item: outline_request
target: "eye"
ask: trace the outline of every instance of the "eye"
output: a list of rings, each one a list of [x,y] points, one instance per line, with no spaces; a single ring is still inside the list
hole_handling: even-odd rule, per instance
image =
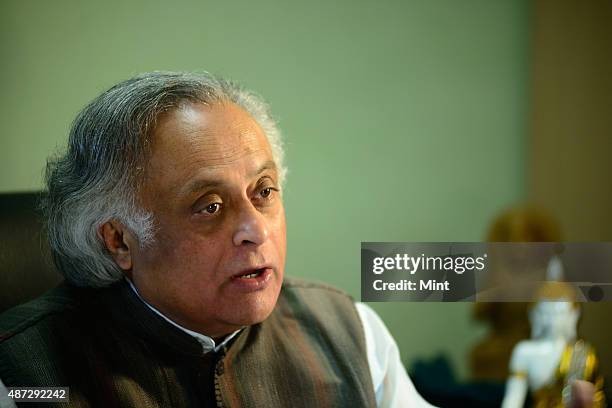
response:
[[[225,210],[225,203],[221,196],[217,194],[208,194],[201,197],[192,205],[191,209],[191,213],[198,216],[202,217],[205,219],[212,219],[222,215]]]
[[[279,191],[278,189],[273,186],[263,187],[262,185],[258,191],[256,199],[263,202],[263,203],[267,203],[271,202],[276,199],[275,198],[275,193]]]
[[[264,188],[264,189],[260,191],[260,196],[264,198],[268,198],[272,193],[272,188],[270,187],[266,188]]]
[[[218,213],[221,208],[221,203],[211,203],[209,204],[201,211],[207,214],[214,214]]]
[[[266,186],[265,184],[257,188],[255,196],[253,198],[255,204],[259,206],[263,207],[271,205],[275,202],[276,198],[275,192],[279,190],[269,183],[265,183],[269,186]]]
[[[207,205],[204,210],[206,213],[213,214],[217,213],[220,209],[221,206],[220,203],[212,203],[208,205]]]

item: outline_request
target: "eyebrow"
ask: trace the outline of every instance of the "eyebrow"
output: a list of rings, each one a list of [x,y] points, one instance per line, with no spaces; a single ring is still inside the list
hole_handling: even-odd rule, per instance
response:
[[[181,195],[189,195],[195,192],[201,191],[212,188],[218,187],[224,184],[222,181],[202,178],[203,179],[198,179],[188,184],[185,188],[181,189]],[[276,164],[271,160],[267,161],[256,170],[248,175],[249,179],[255,177],[263,173],[268,170],[276,170],[277,168]]]
[[[267,170],[275,170],[277,169],[276,165],[273,160],[268,160],[261,166],[255,171],[249,174],[249,178],[251,178],[257,176],[261,174]]]

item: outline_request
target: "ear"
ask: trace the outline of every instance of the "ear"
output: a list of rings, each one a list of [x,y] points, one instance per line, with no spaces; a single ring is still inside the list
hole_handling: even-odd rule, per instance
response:
[[[127,272],[131,271],[133,265],[131,248],[133,248],[131,244],[134,242],[129,231],[120,223],[114,220],[110,220],[98,228],[98,234],[103,241],[107,249],[116,263],[123,271]]]

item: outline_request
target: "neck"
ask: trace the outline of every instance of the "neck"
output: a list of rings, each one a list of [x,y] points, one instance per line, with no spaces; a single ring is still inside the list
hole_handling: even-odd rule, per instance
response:
[[[142,297],[133,283],[128,279],[126,279],[131,289],[138,298],[143,303],[156,314],[175,327],[195,338],[200,342],[205,349],[212,349],[216,350],[223,345],[224,342],[228,341],[239,332],[241,328],[239,327],[234,330],[220,330],[213,334],[212,335],[204,334],[206,332],[211,333],[216,331],[200,330],[199,328],[191,329],[192,325],[186,325],[182,322],[177,322],[177,320],[159,310],[154,306],[149,303]]]

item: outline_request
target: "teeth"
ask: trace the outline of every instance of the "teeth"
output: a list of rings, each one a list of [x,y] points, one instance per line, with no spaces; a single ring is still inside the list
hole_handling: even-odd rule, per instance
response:
[[[255,272],[254,273],[242,275],[241,278],[247,278],[245,279],[254,278],[260,275],[261,271],[262,270],[259,270]]]

